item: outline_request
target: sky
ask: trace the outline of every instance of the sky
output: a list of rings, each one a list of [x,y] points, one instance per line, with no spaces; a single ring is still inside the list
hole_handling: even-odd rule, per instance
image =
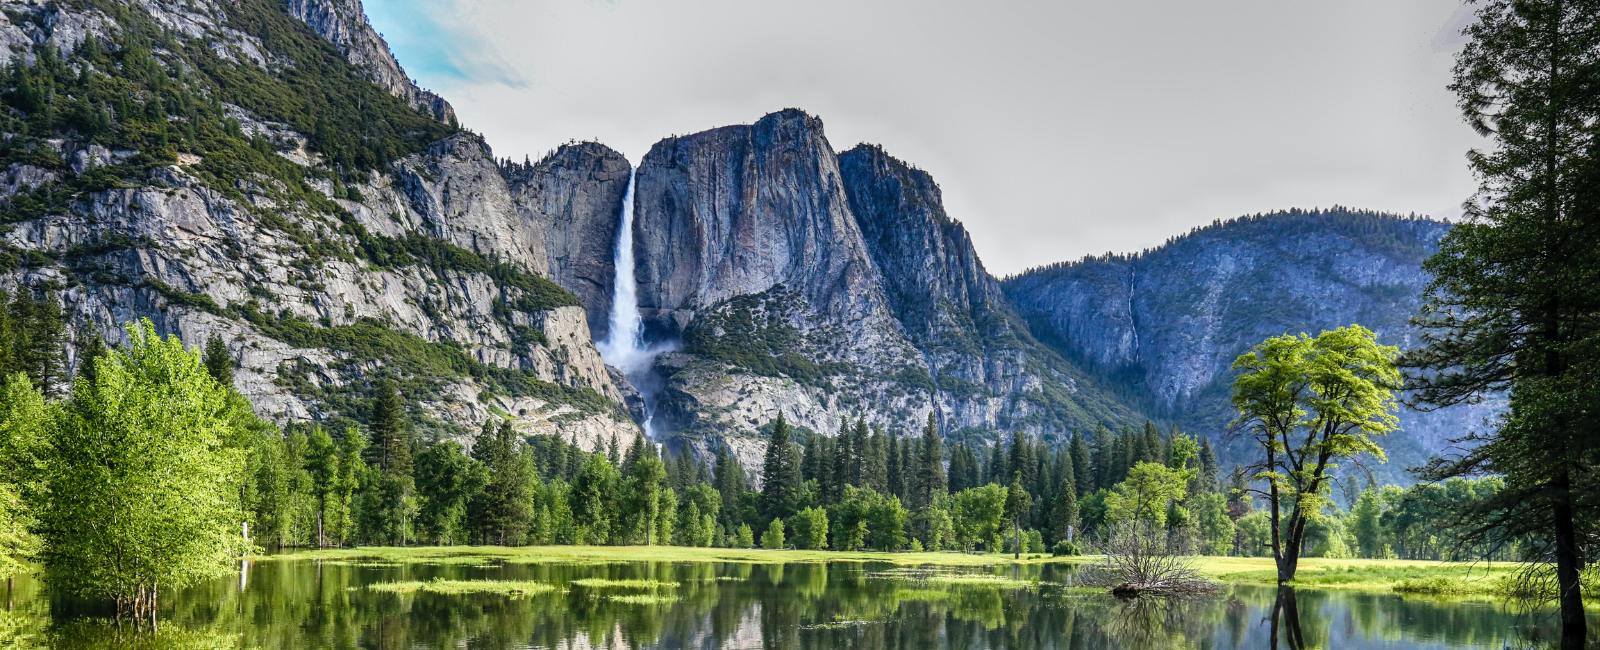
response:
[[[937,0],[366,0],[369,17],[412,77],[450,100],[464,125],[484,135],[499,157],[536,158],[570,140],[598,140],[638,162],[660,138],[753,121],[790,106],[820,117],[836,152],[867,141],[932,174],[943,191],[947,213],[966,224],[987,267],[997,277],[1085,255],[1142,250],[1217,219],[1282,209],[1343,206],[1451,217],[1476,187],[1464,154],[1487,143],[1462,123],[1447,85],[1470,11],[1454,0],[1080,0],[956,2]]]

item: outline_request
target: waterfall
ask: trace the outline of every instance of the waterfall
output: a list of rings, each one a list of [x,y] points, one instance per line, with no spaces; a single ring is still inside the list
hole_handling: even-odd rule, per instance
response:
[[[675,347],[670,344],[649,345],[644,341],[643,321],[639,313],[633,240],[634,200],[636,170],[631,170],[623,202],[614,258],[615,273],[607,339],[597,344],[597,348],[605,362],[621,371],[639,391],[645,406],[645,420],[642,424],[646,436],[652,440],[656,438],[653,422],[655,398],[661,386],[651,370],[656,356]]]

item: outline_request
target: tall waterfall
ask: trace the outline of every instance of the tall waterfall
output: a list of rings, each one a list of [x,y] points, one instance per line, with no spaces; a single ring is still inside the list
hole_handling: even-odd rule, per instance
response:
[[[645,420],[642,424],[646,436],[652,440],[656,438],[653,422],[656,395],[659,391],[659,381],[652,373],[653,360],[661,353],[675,347],[669,344],[647,345],[644,339],[643,324],[638,305],[633,238],[635,171],[631,170],[621,212],[621,219],[614,256],[615,273],[608,336],[596,346],[605,362],[621,371],[639,391],[645,406]]]

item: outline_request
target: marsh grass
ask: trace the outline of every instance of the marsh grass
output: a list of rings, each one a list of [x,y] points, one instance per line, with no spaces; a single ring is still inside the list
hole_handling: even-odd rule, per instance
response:
[[[1435,593],[1468,593],[1491,594],[1500,592],[1503,578],[1512,574],[1516,565],[1508,563],[1454,563],[1423,561],[1310,558],[1303,560],[1293,585],[1301,587],[1379,591],[1393,590],[1412,594]],[[1276,571],[1271,558],[1204,557],[1197,560],[1198,569],[1224,583],[1237,584],[1276,584]],[[1442,588],[1448,584],[1449,592],[1424,591],[1430,586]],[[1407,592],[1396,588],[1403,584],[1408,586]]]
[[[409,581],[371,584],[366,587],[368,590],[405,594],[420,592],[453,595],[483,593],[498,594],[519,597],[565,591],[552,584],[529,581],[465,580],[451,580],[435,579],[431,581]]]
[[[676,602],[681,599],[675,595],[653,594],[630,594],[626,595],[606,596],[605,599],[615,602],[636,605],[662,605]]]
[[[952,595],[948,591],[932,589],[900,589],[895,592],[895,597],[900,600],[928,601],[949,599]]]
[[[1016,589],[1030,589],[1038,586],[1039,582],[992,574],[958,572],[928,567],[921,568],[897,568],[867,574],[867,578],[908,581],[918,585],[947,586],[983,586]]]
[[[588,588],[650,589],[675,588],[679,586],[679,582],[638,579],[620,579],[586,578],[571,581],[571,584]]]

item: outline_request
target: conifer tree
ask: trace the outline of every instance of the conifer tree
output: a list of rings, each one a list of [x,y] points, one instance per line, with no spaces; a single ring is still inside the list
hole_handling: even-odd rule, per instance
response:
[[[1202,494],[1217,492],[1218,474],[1219,470],[1214,449],[1209,437],[1202,437],[1199,459],[1199,474],[1197,480],[1196,494]]]
[[[846,485],[854,485],[851,481],[851,466],[854,455],[852,448],[851,431],[847,420],[841,418],[840,431],[835,440],[832,484],[829,493],[829,501],[834,504],[841,499]]]
[[[205,366],[211,377],[221,385],[230,388],[234,387],[234,375],[235,363],[224,341],[220,335],[214,333],[207,339],[203,360]]]
[[[968,455],[970,453],[964,443],[957,443],[951,453],[951,458],[948,470],[949,482],[949,492],[957,493],[970,487],[976,487],[967,483],[969,464]]]
[[[484,542],[501,545],[521,543],[532,513],[532,501],[529,489],[532,478],[531,458],[518,451],[515,433],[510,420],[502,420],[497,427],[493,420],[487,420],[473,444],[472,456],[485,470],[485,484],[478,497],[475,512],[479,520],[479,528]]]
[[[1032,444],[1027,435],[1019,431],[1013,434],[1007,464],[1014,474],[1020,474],[1023,487],[1033,486],[1036,481],[1037,465]]]
[[[382,379],[377,385],[377,393],[373,401],[370,427],[372,442],[371,448],[376,457],[376,464],[386,475],[410,477],[411,471],[410,429],[402,401],[392,381]]]
[[[618,437],[614,431],[610,437],[607,452],[607,460],[614,466],[618,466],[621,462],[621,454]]]
[[[1002,444],[997,434],[995,444],[990,448],[989,461],[986,465],[983,482],[989,484],[1002,485],[1006,479],[1006,464]]]
[[[77,355],[77,371],[76,376],[85,380],[91,385],[95,384],[96,378],[95,361],[108,351],[100,334],[91,327],[86,326],[80,332],[81,341]]]
[[[889,494],[889,488],[887,462],[887,451],[883,433],[879,427],[873,427],[872,434],[868,441],[863,472],[863,482],[865,486],[881,494]]]
[[[1075,482],[1069,470],[1063,474],[1051,499],[1048,532],[1052,544],[1059,540],[1072,541],[1078,517],[1078,509]]]
[[[942,440],[934,414],[930,411],[921,442],[918,463],[918,472],[914,508],[919,509],[927,507],[946,494],[947,485],[943,462],[943,451]]]
[[[905,494],[905,484],[901,453],[899,436],[897,432],[890,432],[887,440],[885,453],[888,490],[889,494],[903,498]]]
[[[792,516],[797,510],[802,485],[798,464],[798,455],[789,437],[790,430],[781,411],[774,424],[763,464],[762,508],[764,517],[782,519]]]
[[[850,475],[849,484],[859,487],[866,487],[866,468],[867,460],[870,454],[868,434],[868,428],[864,418],[859,418],[851,433],[851,446],[852,456],[849,469]]]

